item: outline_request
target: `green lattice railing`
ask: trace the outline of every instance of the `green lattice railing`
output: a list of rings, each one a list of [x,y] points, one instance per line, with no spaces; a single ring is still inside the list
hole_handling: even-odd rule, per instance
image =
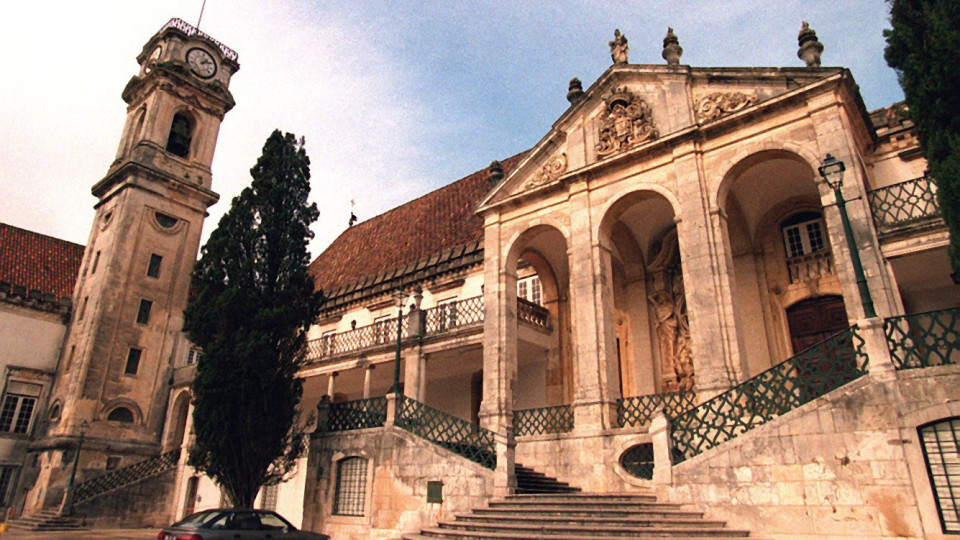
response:
[[[75,504],[80,504],[95,498],[103,494],[146,479],[176,467],[182,450],[178,449],[174,450],[104,474],[77,484],[75,490],[74,500]]]
[[[490,469],[496,468],[496,457],[493,432],[442,412],[401,394],[397,396],[397,407],[395,425],[442,447]]]
[[[328,424],[328,431],[344,431],[384,426],[386,418],[386,397],[381,397],[371,398],[339,403],[331,403]]]
[[[674,418],[695,406],[696,392],[684,392],[659,394],[621,398],[617,400],[617,422],[620,427],[645,425],[649,424],[656,412],[661,409],[670,418]]]
[[[960,364],[960,308],[951,309],[887,318],[884,322],[884,328],[889,350],[896,369],[900,370],[952,364]]]
[[[426,335],[432,335],[483,322],[484,314],[482,295],[460,301],[444,303],[426,310]]]
[[[931,176],[925,176],[905,182],[877,189],[869,192],[868,197],[876,227],[880,230],[898,227],[911,224],[923,220],[939,216],[940,212],[937,200],[937,184]]]
[[[572,431],[574,426],[574,416],[572,407],[567,405],[535,408],[514,411],[514,423],[515,435],[520,436],[545,434],[566,433]]]
[[[769,421],[852,381],[867,373],[868,358],[863,351],[863,342],[855,325],[805,350],[791,358],[676,417],[672,423],[671,435],[676,463],[684,461]]]

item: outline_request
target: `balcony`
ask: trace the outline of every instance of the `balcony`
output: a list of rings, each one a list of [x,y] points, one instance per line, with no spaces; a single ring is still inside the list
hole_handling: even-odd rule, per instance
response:
[[[396,343],[397,335],[397,319],[395,318],[347,331],[321,337],[308,342],[306,360],[310,362]],[[484,320],[483,298],[479,296],[460,301],[445,303],[424,311],[425,317],[425,326],[424,337],[431,337],[458,330],[474,327],[481,327]],[[543,330],[549,330],[549,312],[541,306],[518,298],[518,321]],[[403,317],[400,338],[406,340],[409,336],[409,317]]]
[[[937,199],[937,185],[934,179],[928,175],[905,182],[873,190],[868,193],[868,198],[877,232],[881,237],[893,233],[921,224],[930,222],[940,218],[940,211]]]

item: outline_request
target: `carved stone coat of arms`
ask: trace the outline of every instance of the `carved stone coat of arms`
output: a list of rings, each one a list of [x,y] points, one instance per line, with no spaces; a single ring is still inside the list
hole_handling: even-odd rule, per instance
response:
[[[625,88],[619,88],[605,99],[606,107],[599,120],[599,141],[596,146],[597,153],[601,158],[626,149],[646,141],[656,139],[659,135],[658,131],[653,122],[651,110],[648,104]]]

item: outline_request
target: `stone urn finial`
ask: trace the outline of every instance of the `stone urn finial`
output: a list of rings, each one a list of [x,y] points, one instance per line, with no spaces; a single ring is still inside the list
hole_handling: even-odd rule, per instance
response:
[[[488,169],[488,180],[490,184],[497,184],[503,177],[503,169],[502,164],[497,160],[493,160]]]
[[[620,33],[619,29],[615,29],[614,38],[609,44],[611,52],[611,57],[614,64],[627,64],[628,62],[629,48],[627,39],[624,35]]]
[[[568,92],[566,96],[568,101],[572,104],[581,98],[584,94],[582,83],[580,79],[575,77],[571,79],[569,85]]]
[[[797,55],[805,62],[807,67],[820,67],[821,63],[821,55],[824,48],[823,44],[819,42],[815,31],[809,27],[809,23],[803,20],[801,29],[798,35],[798,43],[799,49]]]
[[[671,26],[668,30],[663,42],[662,58],[666,60],[668,65],[673,64],[678,64],[683,52],[683,48],[679,45],[679,41]]]

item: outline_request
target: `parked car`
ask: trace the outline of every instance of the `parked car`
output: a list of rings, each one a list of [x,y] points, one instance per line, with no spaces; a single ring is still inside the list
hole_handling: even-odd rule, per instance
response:
[[[329,535],[300,531],[277,513],[268,510],[210,509],[193,514],[165,528],[157,534],[157,540],[288,540],[329,540]]]

